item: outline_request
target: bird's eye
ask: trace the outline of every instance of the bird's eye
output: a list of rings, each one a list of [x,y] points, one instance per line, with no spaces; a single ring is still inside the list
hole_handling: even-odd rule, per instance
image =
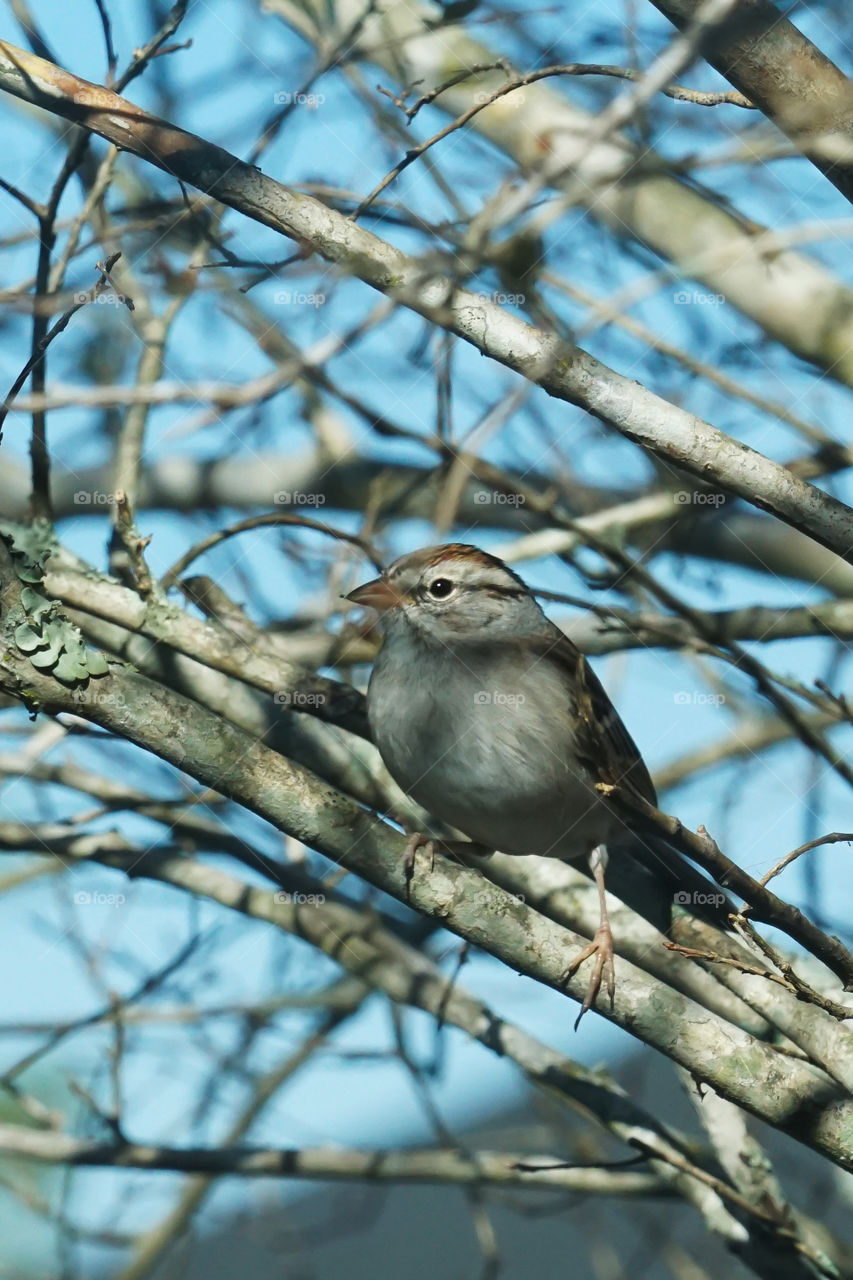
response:
[[[428,588],[429,594],[436,599],[444,599],[452,592],[454,584],[448,578],[437,578],[430,583]]]

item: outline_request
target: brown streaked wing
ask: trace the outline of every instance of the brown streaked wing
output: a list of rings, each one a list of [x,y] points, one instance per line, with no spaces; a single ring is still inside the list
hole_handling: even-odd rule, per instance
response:
[[[648,803],[657,806],[657,796],[650,774],[635,743],[598,678],[583,655],[568,638],[561,634],[554,639],[538,637],[529,642],[543,657],[564,667],[569,675],[569,684],[579,722],[577,744],[579,756],[596,780],[629,787]]]

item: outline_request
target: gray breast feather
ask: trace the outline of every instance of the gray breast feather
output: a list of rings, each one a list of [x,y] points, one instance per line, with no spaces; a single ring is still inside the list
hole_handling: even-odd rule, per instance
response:
[[[467,655],[462,659],[449,650],[430,654],[428,663],[413,653],[403,663],[396,654],[377,661],[369,688],[369,715],[377,746],[394,779],[423,807],[472,838],[507,852],[579,856],[604,837],[610,819],[576,754],[563,679],[550,663],[540,662],[525,670],[509,654]]]

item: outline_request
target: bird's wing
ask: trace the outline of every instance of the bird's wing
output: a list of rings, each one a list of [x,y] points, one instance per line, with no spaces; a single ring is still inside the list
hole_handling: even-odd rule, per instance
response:
[[[652,805],[657,806],[657,797],[652,779],[637,747],[602,685],[584,656],[570,640],[555,627],[553,634],[534,639],[532,646],[541,653],[542,659],[558,664],[566,671],[573,704],[572,709],[578,722],[576,746],[579,757],[596,780],[627,788]]]
[[[576,722],[575,751],[594,781],[618,786],[657,807],[657,796],[651,777],[636,745],[597,677],[581,652],[557,627],[550,633],[526,638],[522,644],[526,652],[536,651],[540,661],[557,663],[564,673],[571,700],[570,710]],[[635,851],[621,866],[622,881],[615,888],[616,894],[663,930],[668,927],[674,892],[692,892],[692,912],[725,929],[735,908],[727,896],[715,891],[717,886],[680,853],[667,845],[665,839],[652,835],[639,837],[640,858]],[[664,915],[650,915],[648,897],[631,878],[631,866],[638,863],[671,889],[663,901]],[[610,875],[620,874],[618,847],[611,855]]]
[[[585,658],[571,641],[555,627],[553,635],[532,642],[543,660],[558,663],[565,670],[573,704],[572,709],[578,723],[576,741],[577,755],[595,780],[617,785],[657,807],[657,798],[653,782],[638,749],[603,687]],[[691,893],[693,913],[727,929],[729,917],[736,909],[728,896],[718,892],[710,879],[663,839],[652,836],[639,839],[643,855],[640,860],[653,875],[668,883],[674,891]],[[648,914],[622,891],[616,892],[643,914]],[[667,903],[667,913],[673,904],[671,897]]]

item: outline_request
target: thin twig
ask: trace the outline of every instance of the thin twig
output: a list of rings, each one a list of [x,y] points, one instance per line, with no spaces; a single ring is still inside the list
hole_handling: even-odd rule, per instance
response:
[[[432,147],[469,123],[475,116],[507,95],[544,79],[563,76],[603,75],[641,83],[645,76],[644,72],[606,64],[589,64],[573,63],[547,67],[510,79],[496,90],[478,95],[480,100],[432,136],[410,149],[361,202],[350,218],[355,221],[364,213],[378,196],[410,165]],[[678,85],[670,85],[660,89],[667,97],[706,106],[727,104],[753,110],[755,105],[737,91],[729,91],[705,93]],[[463,75],[458,74],[404,111],[410,121],[421,107],[449,88],[475,73],[474,69]],[[385,90],[379,89],[402,108],[402,103]],[[496,67],[482,66],[480,70],[492,70]]]
[[[37,349],[33,353],[11,387],[0,408],[0,438],[2,438],[2,426],[17,396],[31,372],[39,366],[44,360],[47,349],[53,341],[67,326],[74,315],[85,306],[99,297],[111,283],[109,276],[110,269],[121,256],[121,252],[116,252],[103,263],[97,264],[101,275],[100,280],[85,294],[77,295],[78,299],[39,340]]]
[[[265,526],[286,525],[311,529],[358,548],[381,571],[383,564],[376,551],[366,539],[343,531],[311,518],[284,513],[268,513],[243,520],[216,532],[199,541],[180,557],[160,580],[160,586],[164,591],[170,588],[185,571],[187,567],[203,553],[229,538],[248,530]]]
[[[717,883],[744,898],[748,905],[740,911],[764,922],[778,927],[824,963],[843,983],[845,990],[853,990],[853,956],[838,938],[827,935],[815,925],[797,908],[783,901],[737,865],[723,853],[704,827],[700,826],[695,832],[684,826],[678,818],[664,813],[640,797],[628,794],[618,786],[607,783],[598,783],[596,789],[613,802],[639,817],[655,831],[662,832],[673,846],[697,863],[712,876]]]
[[[145,549],[151,540],[151,536],[142,537],[136,529],[132,507],[125,492],[119,488],[114,495],[115,505],[115,530],[126,552],[136,588],[140,595],[147,596],[153,588],[154,583],[144,556]]]
[[[853,842],[853,833],[833,832],[814,839],[800,846],[787,854],[764,875],[758,883],[764,886],[790,864],[802,855],[818,847],[843,842]]]

